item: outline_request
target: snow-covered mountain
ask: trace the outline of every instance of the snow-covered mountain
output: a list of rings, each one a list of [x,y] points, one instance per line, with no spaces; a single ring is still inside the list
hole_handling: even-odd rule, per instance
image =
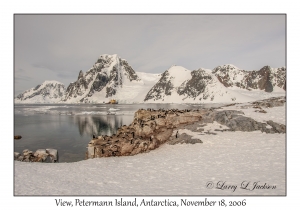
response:
[[[65,88],[64,84],[61,83],[56,81],[46,81],[39,85],[38,85],[34,88],[32,88],[18,95],[15,99],[15,103],[53,103],[60,102],[65,93]]]
[[[174,97],[175,94],[176,96],[177,89],[185,82],[190,79],[191,79],[191,71],[184,68],[185,67],[177,66],[173,66],[167,70],[162,74],[161,73],[161,77],[157,83],[153,86],[147,94],[144,100],[145,102],[150,101],[152,102],[157,101],[161,101],[161,102],[165,101],[165,99],[169,102],[168,98],[171,96]]]
[[[62,100],[68,103],[80,102],[89,103],[98,103],[107,102],[111,99],[115,99],[122,103],[132,103],[141,101],[149,90],[149,85],[152,86],[159,78],[158,73],[157,75],[142,73],[136,73],[128,63],[126,60],[120,58],[116,55],[101,55],[91,69],[84,73],[80,71],[77,81],[73,82],[67,87],[65,96]]]
[[[244,89],[257,89],[262,90],[266,92],[272,92],[274,88],[277,89],[277,88],[286,89],[286,67],[278,68],[272,68],[269,66],[265,66],[258,71],[248,71],[242,70],[233,65],[229,64],[227,65],[219,66],[213,69],[212,72],[225,87],[233,87],[235,86]]]
[[[180,66],[173,65],[162,74],[155,74],[139,72],[135,72],[125,59],[121,59],[117,54],[111,55],[104,54],[100,56],[93,66],[87,72],[80,71],[77,80],[69,84],[66,90],[61,83],[53,81],[47,81],[37,87],[26,91],[15,98],[15,103],[102,103],[114,99],[121,103],[219,103],[244,102],[259,99],[252,96],[256,95],[277,92],[285,93],[286,85],[286,68],[273,68],[266,66],[257,71],[247,71],[230,64],[219,66],[211,70],[201,68],[197,70],[192,71]]]
[[[229,103],[233,101],[250,101],[251,98],[223,86],[223,84],[218,81],[217,77],[213,74],[211,70],[201,68],[197,70],[191,71],[184,68],[180,66],[173,66],[167,70],[163,73],[161,78],[158,83],[154,85],[152,89],[147,94],[144,101],[150,103],[217,103]]]

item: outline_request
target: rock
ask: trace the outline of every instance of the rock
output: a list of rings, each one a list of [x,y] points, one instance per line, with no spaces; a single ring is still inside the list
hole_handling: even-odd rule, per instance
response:
[[[213,133],[213,132],[208,131],[203,133],[206,133],[204,134],[213,135],[217,135],[217,133]]]
[[[185,143],[190,144],[203,143],[203,141],[199,139],[191,139],[184,142]]]
[[[127,156],[125,155],[130,155],[134,148],[134,144],[126,143],[128,144],[124,144],[120,149],[121,155]]]
[[[258,129],[259,125],[257,122],[250,118],[242,116],[237,116],[235,117],[230,119],[226,125],[234,131],[253,131]]]
[[[46,150],[44,149],[38,149],[34,154],[34,155],[36,158],[37,162],[44,162],[47,158],[48,154]]]
[[[14,160],[16,160],[22,155],[20,153],[16,152],[14,152]]]
[[[49,154],[43,162],[48,163],[53,163],[53,160]]]
[[[243,113],[238,111],[232,110],[228,110],[224,111],[218,111],[215,115],[214,120],[221,124],[225,125],[230,128],[231,131],[251,131],[260,130],[263,132],[271,133],[272,131],[279,133],[285,133],[285,125],[280,125],[282,124],[275,123],[272,121],[268,121],[267,123],[272,126],[272,130],[267,128],[265,123],[258,122],[248,117],[242,116]]]
[[[268,113],[264,110],[263,109],[259,110],[255,110],[255,112],[264,113]]]
[[[27,153],[30,151],[28,149],[24,149],[23,151],[23,155],[25,153]]]
[[[46,151],[49,155],[51,159],[52,162],[58,162],[59,160],[58,151],[55,149],[46,149]]]
[[[36,150],[36,152],[34,154],[34,156],[44,155],[48,155],[48,154],[45,149],[40,149]]]
[[[20,153],[15,152],[14,155],[14,159],[19,161],[30,162],[58,162],[58,153],[56,149],[39,149],[34,153],[31,151],[27,149],[24,149],[23,151],[23,155],[18,154]]]
[[[192,139],[192,136],[189,135],[185,133],[183,133],[177,136],[179,137],[175,138],[174,137],[174,136],[171,138],[170,139],[167,143],[171,145],[180,144],[178,143],[182,144],[184,143],[188,144],[203,143],[202,140],[198,139]]]
[[[25,156],[29,156],[33,155],[33,152],[28,150],[29,149],[25,149],[24,151],[23,149],[23,155]]]
[[[272,120],[268,120],[270,121],[267,121],[267,124],[271,126],[272,126],[273,129],[275,133],[286,133],[286,127],[285,125],[274,122]]]
[[[94,158],[95,156],[95,147],[91,144],[89,144],[87,148],[89,150],[87,151],[88,157],[86,158]]]
[[[17,159],[19,161],[23,161],[24,156],[20,155]]]
[[[254,108],[259,106],[260,108],[263,107],[269,108],[272,107],[283,106],[286,102],[286,101],[285,97],[280,97],[274,98],[275,97],[267,99],[266,99],[258,101],[252,102]]]

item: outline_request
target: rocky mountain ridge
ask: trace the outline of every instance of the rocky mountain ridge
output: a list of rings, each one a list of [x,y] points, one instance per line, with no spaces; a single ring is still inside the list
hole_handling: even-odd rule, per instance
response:
[[[259,90],[265,92],[273,92],[273,89],[280,90],[284,92],[286,88],[286,67],[278,68],[272,68],[269,66],[265,66],[257,71],[250,71],[242,70],[230,64],[227,65],[219,66],[211,70],[201,68],[197,70],[185,72],[179,70],[184,67],[173,66],[162,74],[161,78],[157,84],[153,86],[146,96],[144,102],[158,102],[162,103],[166,101],[170,103],[175,99],[187,103],[196,103],[200,101],[223,102],[238,101],[242,98],[242,102],[249,100],[245,95],[242,96],[237,90]],[[184,78],[181,84],[174,85],[174,83],[179,83],[171,79],[176,77]]]
[[[192,71],[180,66],[173,65],[161,74],[136,73],[126,60],[122,59],[117,55],[109,55],[105,54],[100,56],[92,67],[86,72],[80,71],[75,82],[70,83],[66,89],[61,83],[54,81],[52,85],[48,82],[47,89],[41,89],[44,83],[36,87],[26,91],[15,98],[15,103],[100,103],[107,102],[111,99],[115,99],[122,103],[212,103],[243,102],[251,100],[247,94],[240,94],[241,90],[247,91],[256,90],[262,91],[268,93],[279,90],[283,93],[286,89],[286,67],[272,68],[269,66],[265,66],[259,70],[247,71],[230,64],[219,66],[211,70],[201,68]]]
[[[59,102],[64,95],[65,93],[65,87],[62,83],[55,81],[45,81],[43,83],[20,94],[15,98],[15,102],[20,102],[25,101],[28,103],[32,103],[55,102]]]
[[[79,98],[78,102],[90,102],[89,98],[91,98],[95,93],[100,92],[107,98],[114,96],[119,88],[122,87],[123,83],[135,81],[140,82],[141,80],[132,68],[127,61],[120,58],[116,55],[101,55],[92,68],[85,73],[80,70],[77,81],[73,82],[67,87],[65,96],[62,100],[66,102],[71,101],[75,98]]]
[[[258,89],[263,90],[266,92],[272,92],[274,86],[277,86],[285,90],[286,90],[286,67],[276,68],[272,68],[269,66],[265,66],[256,72],[255,70],[251,71],[242,70],[234,66],[229,64],[229,65],[218,66],[212,70],[212,73],[217,76],[218,80],[226,87],[232,87],[234,86],[246,89]]]

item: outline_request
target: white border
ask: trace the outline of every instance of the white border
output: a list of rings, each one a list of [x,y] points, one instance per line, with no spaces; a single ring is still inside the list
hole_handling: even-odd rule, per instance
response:
[[[287,197],[246,197],[247,203],[246,209],[280,208],[298,206],[298,183],[299,171],[298,162],[299,158],[298,154],[299,138],[297,138],[295,130],[300,129],[295,117],[299,116],[299,107],[293,107],[298,103],[299,89],[293,85],[299,83],[299,56],[297,52],[299,51],[299,13],[296,9],[298,4],[284,1],[277,2],[273,1],[207,1],[203,2],[199,1],[167,1],[157,0],[149,2],[136,0],[126,1],[119,0],[109,1],[59,1],[55,0],[49,1],[43,1],[31,0],[25,1],[17,0],[11,1],[5,0],[1,5],[1,17],[0,21],[1,27],[1,56],[2,78],[0,87],[3,105],[2,110],[5,116],[2,120],[1,133],[5,135],[1,138],[2,154],[0,159],[2,168],[1,185],[1,206],[5,208],[20,207],[23,209],[32,209],[35,207],[51,208],[55,207],[54,197],[13,197],[13,183],[12,148],[7,146],[11,146],[13,127],[13,14],[16,13],[282,13],[287,14],[287,88],[287,133],[288,158],[287,185]],[[224,197],[227,200],[241,199],[244,197]],[[212,200],[217,200],[223,197],[209,197]],[[189,197],[190,200],[197,199],[197,197]],[[177,200],[181,197],[171,197]],[[201,200],[206,197],[200,197]]]

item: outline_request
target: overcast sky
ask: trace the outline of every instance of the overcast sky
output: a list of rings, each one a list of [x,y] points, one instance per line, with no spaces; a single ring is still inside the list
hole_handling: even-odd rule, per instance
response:
[[[154,73],[161,73],[174,64],[179,65],[191,70],[202,68],[212,69],[219,65],[232,64],[242,69],[249,70],[258,70],[265,65],[276,67],[286,66],[285,55],[285,32],[286,28],[285,21],[285,15],[14,15],[15,80],[15,94],[18,94],[47,80],[56,80],[68,85],[76,80],[80,69],[85,72],[91,68],[101,54],[118,54],[122,59],[126,59],[135,71]]]

